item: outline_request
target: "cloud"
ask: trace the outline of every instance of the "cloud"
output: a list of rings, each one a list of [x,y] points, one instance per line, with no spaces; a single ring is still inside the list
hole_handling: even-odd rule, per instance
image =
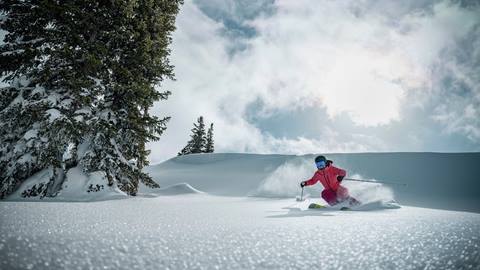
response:
[[[284,153],[383,151],[402,150],[433,151],[426,147],[433,132],[423,131],[421,121],[426,121],[431,128],[446,127],[445,136],[460,134],[478,142],[478,101],[478,46],[468,54],[471,58],[460,57],[462,48],[478,41],[479,7],[468,8],[446,1],[407,1],[397,2],[357,1],[254,1],[248,5],[238,1],[199,1],[186,1],[177,20],[177,30],[174,34],[172,60],[176,67],[176,82],[166,82],[165,87],[174,91],[171,100],[155,104],[153,112],[159,115],[173,115],[172,120],[160,142],[151,144],[152,152],[151,161],[157,162],[175,154],[186,143],[193,121],[200,115],[215,123],[215,135],[217,151]],[[468,92],[451,97],[452,85],[464,85]],[[302,130],[283,129],[283,135],[275,134],[275,130],[295,125]],[[279,114],[293,122],[274,122]],[[447,74],[452,78],[450,87],[444,83]],[[444,97],[447,101],[432,97],[432,93]],[[439,142],[440,149],[448,144]],[[447,139],[438,137],[438,141]]]
[[[477,25],[467,36],[463,41],[467,44],[471,44],[474,46],[464,46],[446,50],[439,61],[442,63],[435,68],[434,87],[429,101],[434,108],[433,111],[432,119],[442,124],[445,128],[444,132],[449,134],[458,133],[463,135],[473,142],[480,143],[480,60],[480,26]]]

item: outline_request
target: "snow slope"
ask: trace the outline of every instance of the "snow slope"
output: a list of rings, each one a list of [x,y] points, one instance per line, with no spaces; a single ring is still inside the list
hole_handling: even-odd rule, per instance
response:
[[[351,154],[328,154],[327,158],[332,159],[335,166],[347,169],[348,176],[385,181],[405,183],[407,187],[390,185],[364,184],[344,181],[344,184],[350,188],[354,194],[364,200],[369,200],[378,198],[387,200],[394,198],[403,205],[407,205],[434,208],[480,212],[480,153],[363,153]],[[173,158],[163,163],[149,167],[145,170],[162,186],[185,182],[200,190],[216,195],[235,196],[283,197],[294,197],[299,194],[299,182],[311,177],[315,170],[313,163],[314,155],[295,156],[291,155],[222,154],[198,154]],[[313,197],[318,196],[322,188],[317,185],[306,189]]]
[[[480,153],[360,153],[358,154],[330,154],[326,156],[334,161],[334,165],[346,169],[349,177],[373,179],[409,184],[406,188],[401,186],[357,183],[344,181],[344,183],[358,199],[367,202],[374,200],[387,200],[395,199],[405,205],[444,209],[480,212]],[[144,169],[163,187],[181,183],[189,184],[195,189],[216,195],[233,196],[249,196],[279,198],[290,198],[299,195],[299,182],[311,177],[315,169],[312,161],[315,155],[296,156],[292,155],[221,154],[202,154],[177,157],[160,164],[148,167]],[[78,166],[69,170],[66,180],[59,195],[55,198],[43,198],[42,201],[89,201],[127,198],[127,196],[116,187],[107,187],[104,178],[99,172],[87,175]],[[38,197],[23,198],[21,194],[35,186],[48,183],[49,174],[43,170],[27,180],[8,200],[39,200]],[[317,185],[305,189],[307,194],[318,197],[322,188]],[[152,197],[163,192],[141,187],[140,192]]]
[[[193,155],[175,158],[161,164],[149,167],[147,171],[162,185],[161,189],[152,190],[142,186],[139,196],[126,199],[85,202],[67,202],[68,194],[66,190],[59,201],[0,201],[0,269],[480,269],[480,214],[474,212],[439,210],[404,205],[431,204],[440,209],[436,196],[454,204],[444,208],[468,210],[460,195],[471,195],[473,202],[478,203],[477,175],[478,154],[427,154],[393,153],[389,154],[347,154],[329,155],[337,165],[360,177],[391,181],[403,181],[409,184],[408,189],[372,184],[347,183],[352,191],[364,201],[372,200],[367,208],[356,211],[314,210],[306,208],[310,202],[323,203],[318,197],[319,187],[305,190],[312,195],[306,202],[296,202],[294,196],[299,194],[298,181],[312,175],[311,156],[220,154]],[[404,206],[398,209],[383,209],[374,203],[394,197]],[[83,187],[92,180],[82,179],[77,183]],[[406,172],[404,166],[417,166]],[[107,190],[103,196],[118,193]],[[419,195],[426,200],[412,200]],[[478,205],[471,208],[476,212]]]

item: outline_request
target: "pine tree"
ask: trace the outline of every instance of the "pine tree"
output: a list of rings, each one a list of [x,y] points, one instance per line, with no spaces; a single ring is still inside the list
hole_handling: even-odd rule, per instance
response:
[[[206,140],[205,153],[212,153],[214,152],[214,148],[213,131],[213,123],[211,123],[206,136]]]
[[[191,138],[187,143],[187,144],[178,154],[178,156],[196,153],[204,153],[206,144],[205,126],[202,115],[197,119],[197,123],[194,123],[194,126],[192,130]]]
[[[10,85],[0,90],[0,96],[3,101],[0,110],[0,124],[2,128],[0,135],[0,181],[0,199],[13,192],[26,178],[43,169],[49,170],[50,180],[40,192],[39,196],[55,196],[62,184],[66,170],[75,165],[75,161],[65,159],[72,156],[71,151],[77,148],[71,145],[77,143],[87,126],[84,116],[89,117],[88,103],[97,88],[94,80],[82,74],[95,67],[87,65],[89,60],[82,61],[82,57],[72,44],[72,36],[77,28],[62,6],[45,1],[31,1],[8,0],[0,2],[0,11],[6,14],[0,23],[0,28],[7,31],[4,42],[0,47],[0,71]],[[77,44],[83,45],[80,39]],[[80,11],[72,9],[73,13]],[[68,37],[65,33],[71,33]]]
[[[110,185],[117,184],[122,190],[135,195],[139,180],[150,186],[159,186],[141,171],[147,163],[148,150],[144,147],[147,141],[159,139],[169,118],[160,118],[150,115],[148,110],[156,100],[166,99],[170,93],[157,91],[154,87],[167,78],[173,78],[173,67],[168,62],[170,37],[181,0],[65,1],[15,0],[2,0],[0,4],[0,12],[4,14],[0,22],[0,28],[8,32],[0,49],[0,71],[10,85],[0,91],[0,198],[11,193],[27,178],[37,172],[48,169],[52,178],[41,193],[45,196],[55,196],[61,186],[66,172],[70,167],[81,165],[86,172],[103,171]]]
[[[167,45],[172,41],[169,35],[174,29],[174,20],[178,10],[179,1],[145,1],[130,1],[124,6],[118,6],[119,14],[113,17],[111,25],[116,27],[117,31],[108,35],[110,47],[107,51],[109,55],[106,59],[114,77],[106,74],[102,82],[106,89],[103,102],[98,107],[101,113],[94,126],[97,131],[94,136],[90,138],[90,150],[86,152],[86,157],[83,164],[92,171],[100,169],[105,172],[110,185],[115,180],[119,185],[121,189],[135,195],[139,180],[152,188],[158,185],[148,175],[142,172],[142,168],[148,164],[147,157],[149,151],[145,149],[145,142],[158,139],[165,129],[169,117],[161,119],[149,114],[148,109],[152,106],[154,101],[167,98],[170,92],[157,92],[154,87],[167,78],[173,78],[173,69],[168,60],[169,51]]]
[[[191,148],[191,153],[200,153],[204,152],[206,142],[205,139],[205,126],[202,115],[200,116],[197,121],[198,123],[193,125],[195,126],[194,127],[192,131],[193,132]]]

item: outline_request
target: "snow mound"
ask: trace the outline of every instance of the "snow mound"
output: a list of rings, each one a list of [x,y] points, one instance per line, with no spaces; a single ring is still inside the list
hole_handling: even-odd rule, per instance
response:
[[[23,200],[32,201],[72,201],[76,202],[91,201],[98,201],[127,198],[129,196],[120,190],[116,185],[108,186],[104,173],[100,172],[87,173],[83,172],[82,167],[78,166],[68,170],[66,177],[58,194],[54,197],[41,197],[40,194],[46,188],[52,174],[50,170],[46,169],[37,173],[22,183],[19,189],[9,196],[6,200],[15,201]]]
[[[396,202],[394,201],[385,201],[379,200],[381,201],[374,201],[360,205],[356,207],[353,207],[352,210],[357,211],[368,211],[386,209],[398,209],[402,207]]]
[[[193,194],[200,194],[205,193],[196,189],[187,183],[178,183],[180,184],[175,184],[167,187],[158,189],[155,193],[159,195],[166,195],[170,196],[174,195]]]
[[[162,186],[164,186],[187,182],[199,189],[209,194],[225,196],[245,196],[257,189],[260,182],[266,178],[280,166],[290,159],[296,156],[282,155],[237,154],[234,153],[230,154],[195,154],[176,157],[159,164],[151,166],[145,168],[145,172],[149,174],[158,183]],[[293,183],[298,180],[292,179]]]
[[[363,202],[363,203],[359,205],[353,206],[348,205],[348,203],[340,203],[336,205],[332,206],[328,206],[324,209],[331,210],[340,210],[344,207],[348,207],[350,211],[371,211],[387,209],[397,209],[401,208],[401,204],[400,206],[395,200],[390,200],[380,199],[375,201]]]

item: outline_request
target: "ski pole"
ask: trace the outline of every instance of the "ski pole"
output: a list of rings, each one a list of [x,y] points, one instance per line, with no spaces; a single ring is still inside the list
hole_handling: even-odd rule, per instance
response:
[[[303,201],[303,195],[304,187],[302,187],[301,196],[301,201]]]
[[[403,183],[392,182],[382,181],[375,181],[371,180],[357,179],[349,178],[345,178],[342,180],[353,181],[360,182],[377,183],[389,184],[396,185],[407,186],[407,184]]]

